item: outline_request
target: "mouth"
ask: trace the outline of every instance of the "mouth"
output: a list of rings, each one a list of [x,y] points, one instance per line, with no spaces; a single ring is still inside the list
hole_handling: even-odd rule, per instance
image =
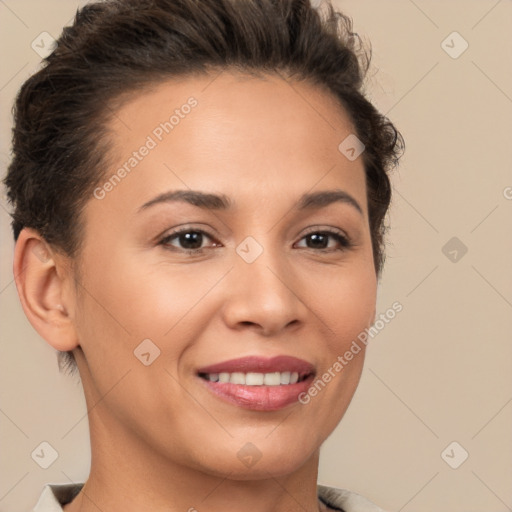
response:
[[[261,411],[275,411],[297,402],[299,395],[308,389],[316,374],[314,366],[309,362],[290,356],[278,356],[270,359],[253,356],[231,360],[201,368],[197,371],[197,375],[208,389],[217,397],[224,401],[246,409]]]
[[[198,373],[199,377],[212,382],[230,383],[248,386],[276,386],[293,384],[306,380],[310,374],[308,373],[301,375],[297,372],[284,371],[286,372],[274,372],[268,373],[250,372],[246,373],[238,372],[228,373],[230,372],[212,373]]]

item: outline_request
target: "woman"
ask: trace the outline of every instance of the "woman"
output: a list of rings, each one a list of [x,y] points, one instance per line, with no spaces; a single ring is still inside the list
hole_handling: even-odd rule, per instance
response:
[[[35,511],[144,510],[276,511],[305,510],[377,511],[381,509],[353,492],[316,485],[320,446],[341,420],[356,389],[363,367],[364,345],[348,360],[338,361],[374,321],[377,283],[383,264],[384,217],[390,202],[389,171],[403,147],[399,132],[362,96],[361,85],[366,64],[348,19],[330,8],[324,18],[304,0],[114,0],[86,5],[62,35],[44,67],[24,84],[17,98],[12,161],[5,181],[13,208],[13,228],[16,241],[14,269],[19,297],[28,319],[43,338],[58,351],[63,367],[79,370],[87,404],[91,443],[91,472],[85,484],[46,486]]]

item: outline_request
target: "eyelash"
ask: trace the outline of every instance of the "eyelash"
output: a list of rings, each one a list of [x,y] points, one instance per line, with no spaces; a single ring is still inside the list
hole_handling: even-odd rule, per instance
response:
[[[173,251],[182,252],[192,255],[197,254],[202,254],[207,248],[189,249],[181,249],[169,245],[169,241],[178,238],[180,235],[188,233],[199,233],[213,240],[213,237],[203,230],[199,229],[184,228],[170,233],[160,240],[159,245],[162,245],[165,249]],[[337,231],[326,229],[321,230],[316,230],[306,233],[301,239],[301,240],[311,235],[316,234],[326,235],[335,239],[341,247],[340,249],[326,248],[322,249],[306,248],[315,252],[328,253],[339,251],[344,251],[350,249],[353,245],[350,239]]]

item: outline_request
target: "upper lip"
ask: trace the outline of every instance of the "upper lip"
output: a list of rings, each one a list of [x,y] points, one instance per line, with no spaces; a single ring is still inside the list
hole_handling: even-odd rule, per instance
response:
[[[296,372],[302,375],[316,372],[313,364],[301,359],[291,356],[281,355],[270,358],[266,358],[259,356],[250,356],[229,360],[203,367],[198,369],[198,373],[206,374],[227,372],[228,373],[240,372],[245,373],[251,372],[260,373],[285,372],[285,371]]]

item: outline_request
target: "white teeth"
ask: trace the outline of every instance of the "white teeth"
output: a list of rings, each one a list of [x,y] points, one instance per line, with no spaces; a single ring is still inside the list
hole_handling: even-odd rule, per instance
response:
[[[261,385],[272,386],[294,384],[298,382],[299,376],[298,372],[292,372],[286,371],[284,372],[261,373],[253,372],[244,373],[242,372],[236,372],[230,373],[226,372],[206,374],[207,381],[218,382],[228,383],[251,386]]]
[[[250,372],[246,374],[245,383],[247,385],[263,385],[264,381],[264,374],[260,373],[256,373]]]
[[[266,373],[264,376],[264,384],[268,386],[275,386],[280,385],[280,372],[276,372],[272,373]]]
[[[245,384],[246,382],[246,377],[244,373],[239,372],[235,372],[231,374],[229,382],[235,384]]]
[[[225,372],[223,372],[219,374],[219,381],[222,382],[229,382],[230,378],[230,374]]]

